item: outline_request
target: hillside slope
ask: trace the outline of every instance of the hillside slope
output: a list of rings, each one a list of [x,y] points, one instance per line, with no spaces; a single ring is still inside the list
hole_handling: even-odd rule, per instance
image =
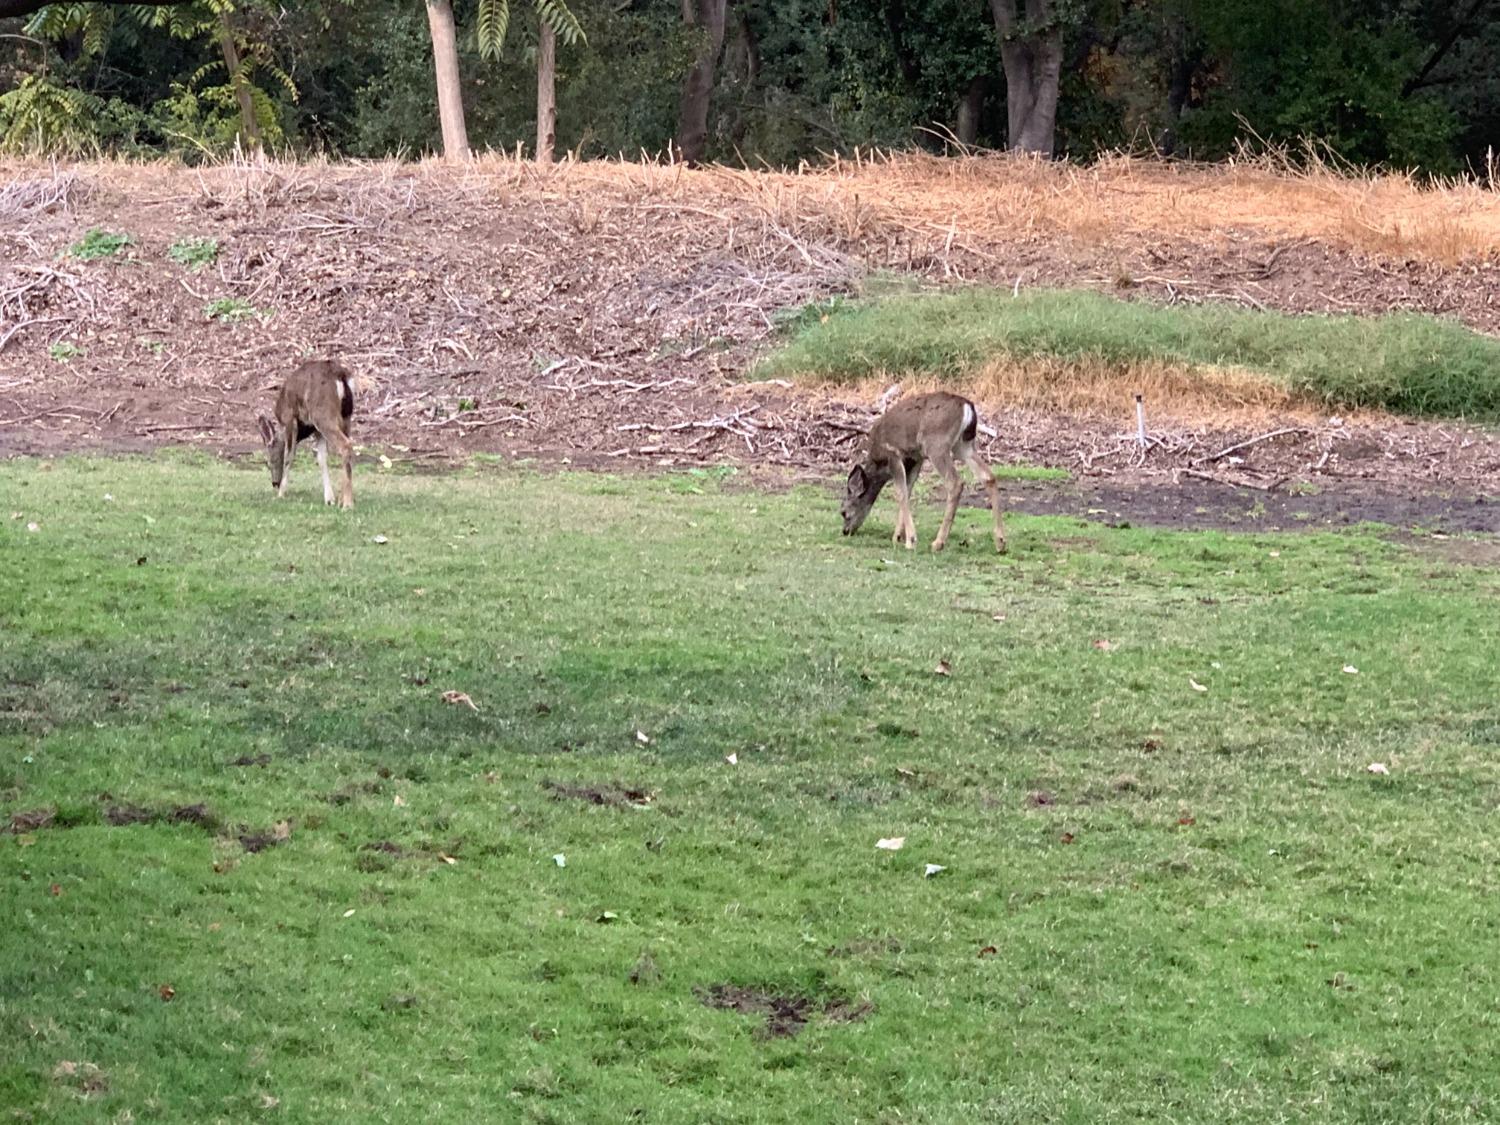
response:
[[[1409,309],[1451,315],[1484,332],[1500,330],[1489,247],[1500,243],[1500,203],[1473,185],[1425,192],[1404,181],[1109,162],[1089,170],[985,156],[953,161],[906,157],[790,175],[629,164],[536,166],[492,157],[460,170],[432,164],[222,166],[208,169],[99,163],[60,168],[14,163],[0,172],[0,453],[193,442],[232,451],[254,448],[254,416],[298,357],[336,352],[360,372],[359,438],[409,456],[483,450],[600,461],[693,462],[728,458],[823,469],[843,461],[880,388],[855,388],[841,402],[777,385],[741,385],[781,314],[889,271],[941,283],[1088,286],[1164,302],[1220,301],[1293,311]],[[1500,463],[1492,435],[1452,427],[1359,420],[1255,447],[1263,471],[1493,485]],[[1117,437],[1132,419],[1076,419],[986,405],[1002,437],[989,450],[995,460],[1061,464],[1083,473],[1185,468],[1195,456],[1253,433],[1235,420],[1166,436],[1144,459]],[[85,260],[68,252],[96,230],[130,238],[116,253]],[[172,246],[212,238],[218,256],[200,270],[172,259]]]

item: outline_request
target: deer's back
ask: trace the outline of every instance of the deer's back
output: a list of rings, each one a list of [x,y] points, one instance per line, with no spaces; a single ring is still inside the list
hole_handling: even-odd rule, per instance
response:
[[[346,431],[353,412],[352,373],[340,363],[332,360],[314,360],[302,364],[289,376],[279,392],[276,407],[278,421],[289,429],[296,426],[300,437],[306,436],[310,429],[335,424]]]

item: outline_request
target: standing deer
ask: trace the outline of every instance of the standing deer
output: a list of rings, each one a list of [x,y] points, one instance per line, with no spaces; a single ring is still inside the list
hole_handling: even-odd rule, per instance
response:
[[[931,546],[935,552],[945,547],[963,488],[957,463],[967,463],[977,482],[985,484],[994,518],[994,541],[997,552],[1004,553],[1006,548],[998,485],[989,467],[978,456],[974,447],[979,417],[972,401],[943,391],[900,400],[878,419],[867,436],[862,462],[850,470],[841,511],[844,535],[851,535],[861,526],[887,482],[895,481],[900,511],[893,539],[912,550],[917,540],[911,509],[911,489],[925,460],[932,461],[949,486],[943,523]]]
[[[328,447],[331,442],[341,459],[343,476],[339,505],[344,508],[352,508],[353,443],[350,434],[350,422],[354,406],[350,372],[340,362],[329,360],[303,362],[288,378],[280,390],[275,407],[275,422],[262,415],[258,419],[260,431],[266,445],[273,487],[279,497],[285,496],[289,483],[289,472],[296,445],[316,433],[317,460],[322,474],[325,504],[332,505],[335,501],[328,469]]]

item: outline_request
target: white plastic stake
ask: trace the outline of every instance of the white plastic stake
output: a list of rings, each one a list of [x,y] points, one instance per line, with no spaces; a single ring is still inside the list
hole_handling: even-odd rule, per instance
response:
[[[1137,437],[1140,447],[1144,449],[1147,443],[1147,436],[1143,398],[1143,394],[1138,392],[1134,396],[1135,400],[1137,427]]]

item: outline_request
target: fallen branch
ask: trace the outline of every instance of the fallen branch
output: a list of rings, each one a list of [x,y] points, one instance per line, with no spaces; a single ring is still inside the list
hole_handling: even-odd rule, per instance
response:
[[[1307,432],[1304,427],[1285,427],[1253,437],[1232,445],[1213,454],[1195,460],[1192,464],[1197,465],[1216,461],[1234,452],[1273,438],[1290,434]]]
[[[1287,478],[1279,477],[1269,482],[1264,483],[1241,479],[1229,479],[1191,468],[1177,470],[1182,475],[1204,480],[1234,488],[1242,487],[1265,492],[1270,492],[1284,483]]]
[[[0,353],[6,347],[14,336],[27,327],[38,324],[66,321],[70,321],[76,318],[64,316],[56,316],[52,317],[41,317],[24,320],[12,327],[0,340]]]

